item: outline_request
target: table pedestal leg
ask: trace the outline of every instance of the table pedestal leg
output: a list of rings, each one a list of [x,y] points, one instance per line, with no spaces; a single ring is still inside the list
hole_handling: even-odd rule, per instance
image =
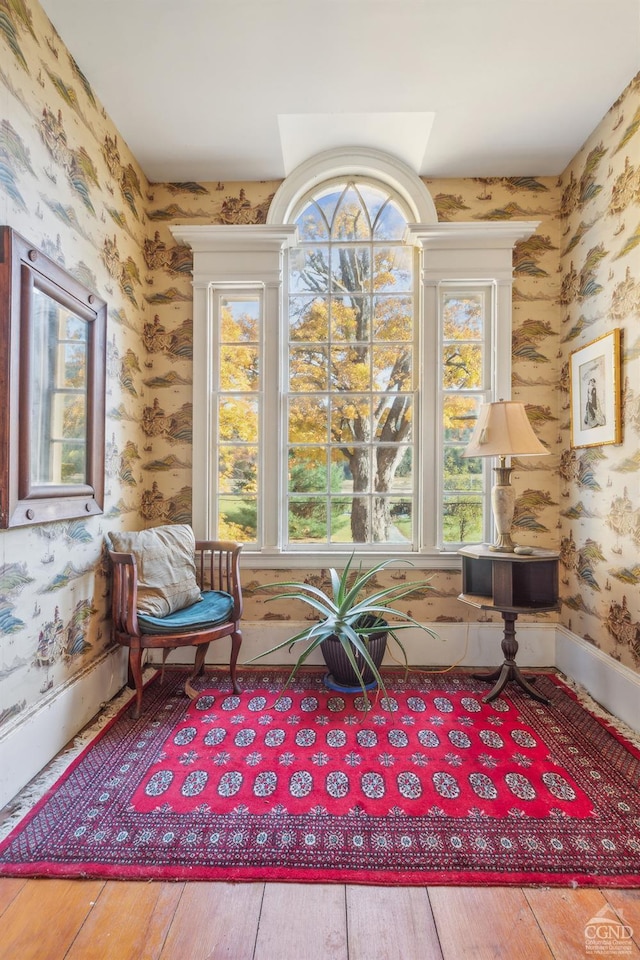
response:
[[[533,685],[522,674],[515,660],[518,648],[518,643],[515,636],[515,624],[518,614],[510,611],[501,611],[504,622],[504,634],[501,645],[505,659],[501,667],[490,673],[474,675],[474,678],[489,682],[496,682],[490,692],[483,698],[483,702],[489,702],[498,697],[509,680],[513,680],[533,698],[541,703],[549,704],[549,700],[537,691]]]

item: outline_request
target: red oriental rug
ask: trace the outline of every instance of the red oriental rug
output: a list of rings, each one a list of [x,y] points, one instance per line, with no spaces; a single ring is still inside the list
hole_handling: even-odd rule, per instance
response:
[[[185,675],[175,670],[146,686],[142,719],[134,720],[126,707],[94,740],[0,846],[0,875],[184,880],[256,880],[396,884],[476,884],[640,886],[640,752],[608,724],[587,711],[571,690],[555,676],[541,674],[536,683],[552,704],[543,706],[512,685],[490,705],[481,700],[488,686],[466,674],[389,676],[389,698],[371,696],[372,708],[364,714],[361,696],[325,690],[320,672],[307,672],[279,699],[284,671],[242,672],[240,695],[230,694],[225,672],[209,675],[193,703],[181,693]]]

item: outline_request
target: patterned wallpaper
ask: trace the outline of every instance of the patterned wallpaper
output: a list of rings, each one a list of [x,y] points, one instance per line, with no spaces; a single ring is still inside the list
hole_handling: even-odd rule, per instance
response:
[[[0,532],[0,727],[56,690],[102,652],[110,641],[108,568],[104,548],[104,533],[112,528],[139,524],[140,479],[138,448],[144,389],[138,360],[142,353],[141,328],[149,311],[143,249],[148,230],[145,209],[149,184],[96,98],[91,87],[37,3],[0,2],[0,222],[9,225],[64,266],[108,302],[106,498],[104,515],[93,519],[51,523]]]
[[[37,1],[3,0],[0,10],[0,217],[94,288],[108,303],[106,506],[104,517],[0,532],[0,728],[86,666],[109,644],[108,571],[104,549],[104,532],[191,518],[192,318],[189,250],[176,244],[167,226],[174,223],[263,223],[278,182],[149,184]],[[540,219],[539,231],[516,250],[513,321],[513,397],[525,402],[536,431],[554,456],[515,463],[518,540],[562,549],[562,622],[633,669],[640,665],[638,566],[634,552],[640,541],[638,482],[640,418],[639,363],[637,246],[640,241],[640,92],[637,80],[630,85],[561,178],[507,178],[427,181],[441,221]],[[622,446],[569,451],[567,373],[569,352],[617,325],[623,330],[625,430]],[[458,602],[459,573],[442,570],[433,574],[432,588],[403,605],[418,619],[438,622],[445,637],[447,622],[477,619],[475,612]],[[266,602],[259,584],[291,576],[287,571],[244,571],[247,620],[286,618],[291,613]],[[400,568],[380,577],[381,584],[408,574]],[[326,571],[314,570],[306,576],[326,581]]]
[[[621,95],[561,178],[560,300],[559,351],[561,361],[559,423],[561,437],[559,530],[561,555],[562,623],[624,664],[640,669],[640,562],[636,553],[640,544],[640,74]],[[620,445],[571,449],[569,441],[569,359],[571,352],[615,329],[620,328],[622,361],[621,368],[623,437]]]

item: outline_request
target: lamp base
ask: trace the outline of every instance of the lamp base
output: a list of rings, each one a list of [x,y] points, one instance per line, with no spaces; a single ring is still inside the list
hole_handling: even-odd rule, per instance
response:
[[[510,533],[515,509],[515,491],[511,483],[511,476],[512,468],[504,465],[505,457],[500,457],[500,466],[494,468],[496,479],[491,495],[494,519],[496,530],[496,539],[489,549],[496,552],[502,552],[513,553],[515,545],[512,540]]]
[[[512,540],[510,534],[500,534],[497,538],[495,543],[488,546],[489,551],[498,552],[513,553],[516,546]]]

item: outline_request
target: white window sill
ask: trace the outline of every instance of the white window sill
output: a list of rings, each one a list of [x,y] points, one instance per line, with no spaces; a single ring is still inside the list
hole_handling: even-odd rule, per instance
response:
[[[330,567],[343,568],[351,554],[345,552],[315,551],[284,553],[266,553],[243,550],[241,554],[241,566],[245,569],[316,569]],[[368,569],[386,560],[397,561],[398,568],[406,568],[443,570],[450,569],[457,570],[461,569],[461,557],[455,552],[434,551],[427,554],[395,554],[390,552],[368,553],[355,553],[353,565]]]

